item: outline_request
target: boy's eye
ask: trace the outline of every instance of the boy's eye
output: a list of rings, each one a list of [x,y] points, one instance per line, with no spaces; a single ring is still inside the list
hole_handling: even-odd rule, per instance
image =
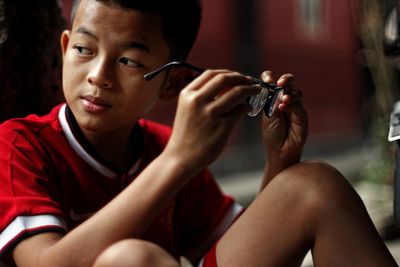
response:
[[[79,45],[77,45],[73,47],[77,52],[78,54],[83,55],[90,55],[91,53],[91,51],[89,49]]]
[[[132,60],[126,57],[121,57],[118,61],[123,64],[128,66],[129,67],[138,67],[141,65],[136,61]]]

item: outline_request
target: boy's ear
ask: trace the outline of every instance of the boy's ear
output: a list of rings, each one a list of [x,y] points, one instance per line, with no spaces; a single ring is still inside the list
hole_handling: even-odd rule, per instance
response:
[[[67,49],[70,38],[70,30],[64,30],[61,35],[60,39],[60,43],[61,47],[62,56],[63,58],[65,54]]]
[[[187,68],[183,67],[179,67],[175,68],[172,68],[167,75],[167,80],[160,97],[161,99],[168,100],[173,98],[177,96],[183,88],[191,82],[198,74]]]

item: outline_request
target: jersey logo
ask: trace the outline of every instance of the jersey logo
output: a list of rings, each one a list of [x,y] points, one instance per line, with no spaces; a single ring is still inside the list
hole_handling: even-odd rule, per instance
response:
[[[95,212],[81,213],[77,213],[73,210],[75,209],[73,207],[70,211],[70,218],[74,221],[83,221],[87,219],[92,216]]]

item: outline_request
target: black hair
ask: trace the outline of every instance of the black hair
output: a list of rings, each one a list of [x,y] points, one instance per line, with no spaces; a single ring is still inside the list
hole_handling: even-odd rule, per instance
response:
[[[96,1],[106,5],[114,5],[125,9],[138,10],[155,13],[160,16],[163,29],[163,34],[167,41],[171,50],[170,60],[185,60],[187,57],[196,39],[200,25],[201,17],[201,0],[117,0],[90,0],[92,1]],[[73,3],[71,13],[71,24],[72,24],[79,4],[82,0],[74,0]]]

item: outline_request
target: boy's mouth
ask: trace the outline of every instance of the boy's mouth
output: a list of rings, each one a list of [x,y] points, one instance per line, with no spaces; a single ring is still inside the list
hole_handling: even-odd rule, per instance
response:
[[[85,96],[81,97],[81,102],[85,110],[88,112],[94,113],[103,112],[111,108],[112,106],[108,103],[100,98],[92,96]]]

